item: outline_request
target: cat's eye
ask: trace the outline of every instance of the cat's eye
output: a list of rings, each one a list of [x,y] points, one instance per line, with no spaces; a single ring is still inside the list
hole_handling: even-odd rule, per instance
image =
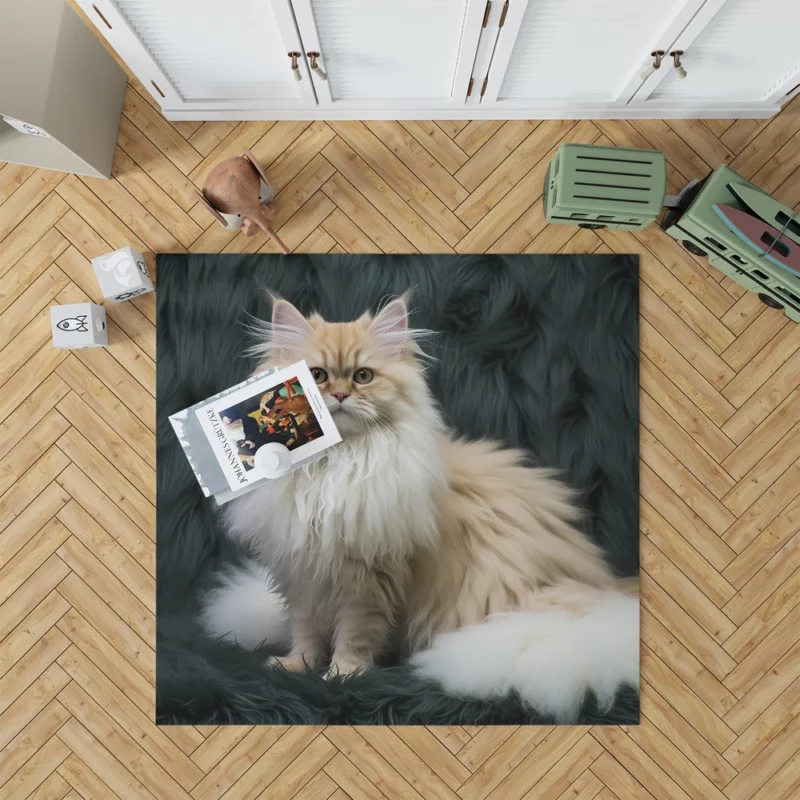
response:
[[[320,368],[311,368],[311,374],[316,384],[321,384],[325,383],[328,379],[328,373],[324,369]]]
[[[368,368],[360,368],[354,372],[353,379],[356,383],[361,384],[366,384],[370,382],[373,378],[374,374],[372,370]]]

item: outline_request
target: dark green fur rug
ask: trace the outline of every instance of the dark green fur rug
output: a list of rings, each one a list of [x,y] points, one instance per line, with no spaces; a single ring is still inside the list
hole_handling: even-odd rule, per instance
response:
[[[387,666],[347,679],[293,674],[261,666],[269,651],[250,652],[209,639],[197,625],[198,599],[222,567],[242,560],[246,554],[228,541],[218,525],[212,501],[205,500],[168,422],[169,415],[244,379],[254,366],[244,355],[249,317],[270,318],[266,287],[291,301],[306,314],[317,309],[328,321],[351,320],[388,297],[413,289],[411,324],[438,332],[424,347],[433,358],[428,379],[451,427],[470,437],[489,437],[529,451],[538,463],[559,468],[565,480],[580,491],[586,511],[585,532],[602,546],[618,575],[632,575],[638,572],[638,259],[632,256],[511,256],[167,255],[158,257],[158,358],[157,719],[159,723],[228,724],[536,724],[550,722],[512,696],[486,702],[450,696],[399,666]],[[638,695],[631,689],[622,689],[610,711],[600,714],[593,697],[587,697],[579,722],[627,724],[639,722]]]

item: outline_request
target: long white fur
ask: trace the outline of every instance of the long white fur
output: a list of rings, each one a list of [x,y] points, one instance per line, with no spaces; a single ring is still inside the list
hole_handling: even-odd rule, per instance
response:
[[[535,611],[502,613],[491,616],[485,622],[437,635],[430,648],[414,655],[410,662],[420,676],[437,680],[451,693],[482,698],[505,695],[512,689],[541,713],[554,716],[560,723],[576,720],[586,691],[594,690],[601,712],[611,708],[620,683],[639,689],[639,599],[611,590],[594,590],[587,587],[585,607],[578,609],[553,606]]]
[[[324,462],[316,462],[280,480],[273,481],[230,504],[225,510],[230,534],[251,546],[262,561],[272,564],[283,561],[288,569],[307,570],[318,577],[337,574],[343,558],[355,551],[369,564],[384,558],[407,558],[416,546],[429,546],[436,538],[435,513],[430,486],[442,482],[438,460],[426,457],[425,448],[434,448],[430,442],[419,441],[382,427],[364,439],[345,441],[329,451]],[[381,502],[382,491],[393,498],[392,504]]]
[[[222,575],[220,585],[203,598],[201,621],[204,628],[212,637],[238,644],[249,651],[265,643],[284,648],[290,643],[289,620],[285,600],[274,588],[272,578],[268,570],[255,562],[250,562],[245,568],[230,571]]]
[[[457,695],[485,698],[504,695],[513,690],[542,714],[554,716],[562,724],[575,721],[587,690],[594,690],[601,713],[612,705],[619,685],[639,687],[639,599],[614,590],[570,587],[568,603],[559,606],[556,595],[537,610],[494,614],[484,622],[436,636],[429,648],[413,655],[409,663],[421,677],[439,681],[446,690]],[[288,644],[289,630],[283,597],[274,589],[266,569],[254,563],[242,570],[229,573],[223,586],[208,595],[201,620],[209,634],[238,643],[246,649],[253,649],[266,641],[282,645]]]

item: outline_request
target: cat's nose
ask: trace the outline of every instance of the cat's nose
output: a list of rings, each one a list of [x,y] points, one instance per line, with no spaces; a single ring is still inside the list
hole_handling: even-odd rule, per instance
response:
[[[350,396],[350,394],[345,392],[332,392],[333,396],[336,397],[340,404],[344,402],[344,400]]]

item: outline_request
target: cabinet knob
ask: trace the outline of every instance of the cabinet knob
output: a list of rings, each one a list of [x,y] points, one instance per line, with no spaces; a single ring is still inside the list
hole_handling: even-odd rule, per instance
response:
[[[299,66],[298,59],[303,55],[299,52],[294,51],[290,51],[288,54],[291,60],[291,67],[293,78],[296,82],[302,80],[302,75],[300,71]]]
[[[684,53],[684,50],[674,50],[676,51],[671,51],[669,55],[673,57],[674,66],[677,71],[678,78],[683,79],[687,77],[687,72],[681,63],[681,57]]]
[[[310,61],[310,69],[323,81],[327,81],[327,74],[317,63],[317,59],[321,57],[321,53],[314,51],[309,51],[307,55]]]
[[[665,51],[657,50],[651,53],[651,55],[654,59],[653,65],[639,75],[642,81],[643,81],[650,77],[656,70],[660,68],[663,56],[665,55]]]

